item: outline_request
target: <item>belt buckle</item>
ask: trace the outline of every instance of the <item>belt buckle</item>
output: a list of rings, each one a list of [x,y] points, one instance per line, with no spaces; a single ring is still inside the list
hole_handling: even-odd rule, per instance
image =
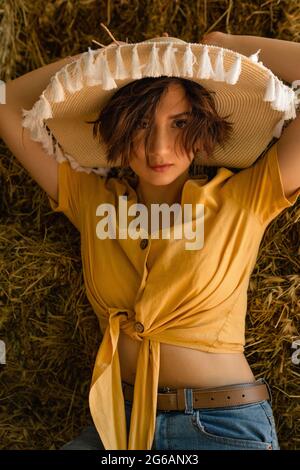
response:
[[[170,387],[160,387],[158,390],[158,394],[165,394],[170,393],[170,392],[175,389],[173,389]],[[166,410],[162,408],[157,408],[157,412],[162,413],[171,413],[171,410]]]
[[[170,387],[164,386],[162,387],[160,387],[159,391],[158,389],[158,393],[169,393],[172,389]]]
[[[170,387],[164,386],[159,388],[158,393],[166,394],[170,393],[173,389]],[[170,410],[160,409],[157,411],[164,413],[169,413],[172,411]]]

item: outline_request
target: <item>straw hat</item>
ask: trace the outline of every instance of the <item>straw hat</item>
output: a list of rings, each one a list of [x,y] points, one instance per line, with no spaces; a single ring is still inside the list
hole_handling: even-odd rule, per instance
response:
[[[121,160],[113,165],[108,164],[106,160],[107,151],[106,145],[93,137],[91,124],[84,122],[95,120],[102,108],[117,90],[135,80],[147,77],[172,76],[190,79],[216,93],[214,97],[217,111],[221,117],[230,114],[230,121],[234,123],[232,136],[223,148],[217,144],[210,159],[196,153],[194,163],[200,165],[245,168],[251,165],[265,149],[273,137],[280,137],[285,120],[296,118],[296,109],[300,101],[296,87],[300,85],[300,80],[293,82],[291,87],[286,85],[258,60],[260,50],[248,57],[231,50],[199,43],[189,43],[174,37],[160,37],[132,44],[115,41],[112,45],[92,50],[89,46],[87,52],[82,53],[78,59],[66,65],[56,73],[31,110],[23,110],[22,126],[29,129],[32,139],[40,142],[47,153],[54,156],[58,162],[68,160],[74,170],[106,175],[112,166],[121,166]]]

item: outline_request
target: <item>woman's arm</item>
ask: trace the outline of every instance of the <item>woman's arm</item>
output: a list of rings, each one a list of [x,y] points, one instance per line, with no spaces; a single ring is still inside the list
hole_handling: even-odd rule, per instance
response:
[[[259,56],[259,60],[277,76],[286,82],[291,83],[295,80],[300,79],[300,43],[289,41],[256,36],[244,35],[236,35],[219,32],[213,32],[205,36],[202,42],[230,49],[247,56],[249,56],[261,49]]]
[[[22,108],[31,109],[48,84],[52,76],[65,65],[78,57],[79,56],[68,57],[47,65],[25,74],[14,80],[8,81],[6,85],[6,100],[5,104],[0,104],[0,137],[5,143],[13,154],[43,190],[56,201],[58,200],[58,164],[53,157],[48,155],[42,147],[41,143],[33,141],[30,136],[28,129],[22,127]]]
[[[81,54],[67,57],[51,63],[27,73],[13,80],[9,80],[6,84],[6,105],[11,106],[16,106],[27,109],[31,109],[32,107],[49,83],[52,76],[59,70],[67,64],[79,58]],[[0,106],[0,117],[4,110],[5,109]]]
[[[206,44],[210,44],[230,49],[247,56],[252,54],[261,49],[259,57],[263,64],[282,80],[291,83],[296,80],[300,80],[300,43],[289,41],[254,36],[225,34],[220,32],[211,32],[201,41]],[[277,149],[278,161],[283,187],[286,197],[292,196],[300,187],[300,112],[297,117],[285,128],[277,144]]]

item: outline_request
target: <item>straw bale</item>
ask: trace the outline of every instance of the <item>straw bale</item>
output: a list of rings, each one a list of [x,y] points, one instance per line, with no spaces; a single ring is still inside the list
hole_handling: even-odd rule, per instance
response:
[[[0,365],[0,449],[57,449],[78,433],[89,422],[88,395],[93,365],[101,337],[97,321],[85,294],[80,256],[80,241],[78,232],[62,214],[55,214],[51,211],[45,194],[31,178],[1,141],[0,151],[0,338],[6,345],[6,364]],[[106,24],[118,40],[133,42],[160,35],[165,31],[170,35],[197,42],[205,32],[216,30],[234,34],[251,34],[300,41],[300,1],[203,1],[133,0],[105,1],[79,0],[75,2],[58,1],[0,0],[0,67],[2,80],[9,80],[61,57],[78,54],[93,46],[92,39],[106,45],[112,41],[100,26],[100,22]],[[248,309],[246,355],[256,377],[265,377],[271,386],[273,394],[273,407],[281,449],[300,449],[300,365],[292,362],[293,342],[300,340],[299,261],[299,228],[300,208],[298,202],[294,207],[286,210],[269,225],[262,241],[248,291]]]

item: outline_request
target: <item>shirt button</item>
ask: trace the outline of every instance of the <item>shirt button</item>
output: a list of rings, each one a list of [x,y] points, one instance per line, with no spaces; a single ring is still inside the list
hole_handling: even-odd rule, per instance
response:
[[[126,311],[120,311],[116,314],[119,316],[120,315],[126,315],[128,318],[128,312]]]
[[[140,322],[136,322],[135,325],[135,330],[140,333],[142,333],[144,331],[144,327],[142,323]]]
[[[145,249],[148,245],[148,239],[142,239],[140,243],[140,245],[141,249]]]

